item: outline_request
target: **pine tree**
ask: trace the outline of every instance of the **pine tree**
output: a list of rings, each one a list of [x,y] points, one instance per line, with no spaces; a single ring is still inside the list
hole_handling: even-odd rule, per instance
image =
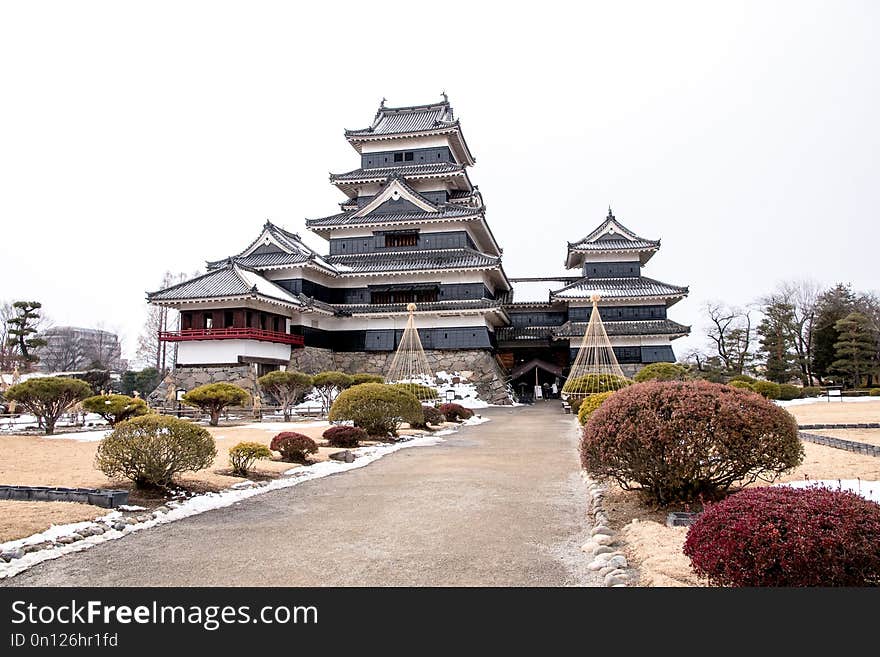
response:
[[[819,300],[812,345],[813,359],[813,372],[821,379],[831,374],[832,365],[836,358],[835,345],[839,338],[839,333],[835,324],[853,311],[856,299],[849,285],[838,284],[821,295]]]
[[[758,326],[757,331],[760,338],[760,350],[765,362],[765,376],[768,380],[779,383],[786,383],[799,372],[797,357],[793,350],[794,338],[791,334],[791,327],[793,323],[794,307],[790,304],[778,300],[767,304],[763,310],[765,317]]]
[[[853,388],[861,385],[862,377],[877,367],[876,355],[877,335],[869,319],[864,314],[853,312],[840,320],[834,325],[838,333],[838,339],[835,345],[835,352],[836,358],[832,365],[832,371],[838,372],[851,378]]]
[[[37,327],[41,318],[40,310],[42,306],[38,301],[17,301],[12,304],[15,314],[8,322],[8,333],[7,344],[18,351],[18,360],[21,365],[22,369],[29,370],[33,364],[37,363],[39,359],[35,352],[38,348],[47,345],[46,340],[35,336],[38,331]]]

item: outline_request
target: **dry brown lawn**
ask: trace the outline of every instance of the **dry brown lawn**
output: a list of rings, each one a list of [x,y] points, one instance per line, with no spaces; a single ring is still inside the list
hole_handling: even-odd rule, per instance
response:
[[[37,502],[15,501],[0,501],[0,543],[26,537],[45,530],[52,525],[59,525],[93,520],[106,514],[111,510],[85,504],[66,502]]]
[[[0,440],[0,484],[132,489],[129,482],[111,480],[93,466],[98,443],[55,437],[1,435]],[[312,438],[321,445],[323,431],[330,425],[313,421],[304,423],[258,423],[212,427],[207,427],[215,439],[217,455],[212,466],[203,470],[181,475],[177,480],[183,487],[196,491],[219,491],[244,480],[231,475],[228,460],[228,450],[242,441],[260,442],[268,446],[275,435],[282,431],[296,431]],[[23,537],[46,529],[51,525],[89,520],[107,513],[106,509],[75,503],[2,501],[0,505],[0,542]],[[274,460],[258,460],[250,477],[254,479],[276,478],[285,471],[303,466],[281,461],[276,454]],[[156,507],[165,499],[160,494],[132,491],[130,503]],[[319,446],[319,453],[311,456],[312,462],[328,460],[328,455],[340,449]],[[421,432],[407,430],[408,435]]]
[[[792,406],[785,408],[797,419],[799,424],[842,423],[853,423],[880,422],[880,399],[875,401],[857,402],[826,401]]]

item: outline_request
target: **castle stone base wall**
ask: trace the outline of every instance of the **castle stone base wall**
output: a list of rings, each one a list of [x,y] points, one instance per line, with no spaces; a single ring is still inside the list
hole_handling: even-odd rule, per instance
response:
[[[176,367],[167,375],[154,392],[150,394],[149,401],[153,404],[169,403],[174,400],[167,399],[171,385],[176,389],[191,390],[199,386],[211,383],[224,382],[231,383],[253,393],[255,387],[255,374],[252,366],[245,364],[213,367],[207,366],[190,366]]]
[[[470,372],[466,382],[474,384],[482,400],[495,404],[510,404],[512,400],[506,382],[505,374],[491,353],[485,350],[427,350],[425,354],[432,371],[461,372]],[[288,367],[311,374],[329,370],[337,370],[349,373],[361,372],[382,375],[388,370],[394,352],[339,352],[313,347],[294,350]],[[252,366],[243,364],[217,367],[186,366],[173,369],[148,399],[152,404],[166,403],[170,386],[187,390],[209,383],[226,382],[239,386],[251,392],[255,389],[255,374]]]
[[[324,371],[329,371],[338,369],[334,360],[334,355],[333,350],[307,346],[300,349],[293,349],[290,361],[289,368],[310,374],[314,374]]]
[[[425,354],[432,371],[461,372],[472,372],[467,382],[475,385],[481,399],[494,404],[508,404],[513,403],[507,387],[505,374],[491,353],[485,350],[426,350]],[[385,374],[393,357],[393,352],[336,352],[334,355],[335,369],[350,373],[357,372],[376,374]]]

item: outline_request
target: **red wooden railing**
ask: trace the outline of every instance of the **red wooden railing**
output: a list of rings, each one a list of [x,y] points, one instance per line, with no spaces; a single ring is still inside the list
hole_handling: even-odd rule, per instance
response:
[[[287,344],[298,346],[304,346],[304,336],[275,331],[242,327],[233,328],[188,329],[175,331],[159,331],[159,341],[173,342],[203,340],[240,339],[263,341]]]

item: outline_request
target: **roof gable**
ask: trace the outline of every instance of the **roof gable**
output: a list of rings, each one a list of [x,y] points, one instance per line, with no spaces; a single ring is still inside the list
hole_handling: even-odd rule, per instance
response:
[[[417,211],[430,212],[439,212],[440,208],[411,188],[402,177],[392,173],[384,185],[369,203],[352,215],[354,217],[362,217],[378,210],[380,213]],[[387,209],[395,207],[395,203],[399,207],[414,207],[416,210],[399,210]],[[400,202],[405,200],[406,204]],[[384,210],[379,209],[385,206]]]

